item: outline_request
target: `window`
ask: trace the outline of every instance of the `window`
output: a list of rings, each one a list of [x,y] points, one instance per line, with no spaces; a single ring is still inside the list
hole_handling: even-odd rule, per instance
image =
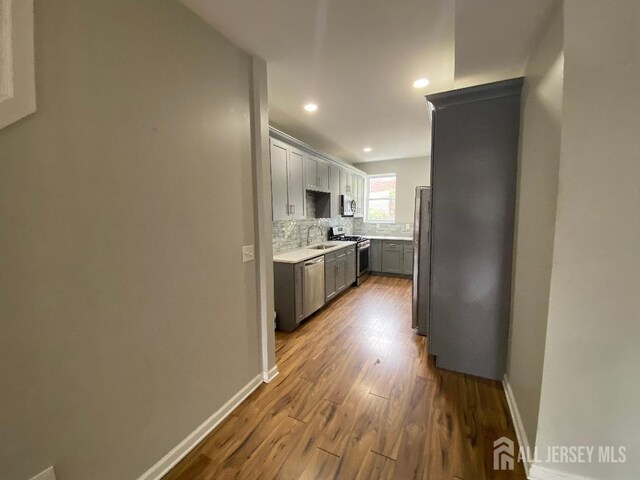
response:
[[[366,221],[374,223],[393,223],[395,220],[396,198],[396,174],[385,174],[383,175],[373,175],[367,177],[367,200]]]

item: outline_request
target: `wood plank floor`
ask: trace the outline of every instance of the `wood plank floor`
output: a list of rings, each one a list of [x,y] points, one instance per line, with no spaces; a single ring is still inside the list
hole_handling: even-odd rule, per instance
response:
[[[493,472],[492,443],[502,435],[516,439],[501,383],[437,369],[426,352],[425,339],[411,330],[411,282],[406,279],[371,277],[360,287],[351,289],[290,334],[278,332],[276,337],[277,361],[280,373],[271,383],[262,385],[213,432],[166,476],[164,480],[247,479],[419,479],[442,480],[526,479],[521,464],[513,471]]]

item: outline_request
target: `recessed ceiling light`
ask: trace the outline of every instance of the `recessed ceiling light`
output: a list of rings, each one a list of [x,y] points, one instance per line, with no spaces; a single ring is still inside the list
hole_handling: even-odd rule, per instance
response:
[[[318,110],[318,106],[316,104],[310,103],[305,105],[304,104],[304,109],[309,112],[314,112]]]
[[[418,89],[420,88],[424,88],[428,86],[430,82],[429,80],[425,78],[421,78],[413,82],[413,87]]]
[[[370,147],[366,147],[362,149],[364,150],[363,151],[368,153],[372,151],[372,148]]]

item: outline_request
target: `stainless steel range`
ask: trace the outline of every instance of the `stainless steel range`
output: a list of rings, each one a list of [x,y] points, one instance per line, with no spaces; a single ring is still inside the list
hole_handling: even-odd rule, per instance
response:
[[[357,283],[355,284],[360,285],[367,277],[370,270],[370,240],[364,236],[346,235],[343,227],[332,227],[329,232],[329,240],[334,241],[353,241],[357,242],[356,246],[357,250],[356,261]]]

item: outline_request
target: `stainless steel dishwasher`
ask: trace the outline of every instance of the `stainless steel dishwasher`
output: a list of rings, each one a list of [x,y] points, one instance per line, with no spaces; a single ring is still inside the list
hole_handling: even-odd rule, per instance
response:
[[[325,301],[325,278],[324,255],[305,262],[304,267],[303,290],[303,305],[304,317],[306,318],[324,305]]]

